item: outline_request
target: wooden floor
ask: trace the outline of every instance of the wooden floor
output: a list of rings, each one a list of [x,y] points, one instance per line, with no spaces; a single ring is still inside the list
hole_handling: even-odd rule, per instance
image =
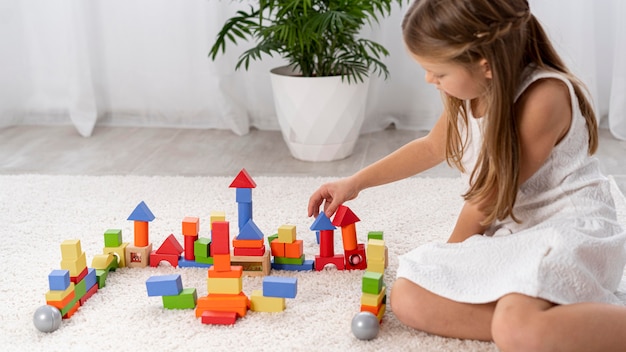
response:
[[[18,174],[29,173],[61,175],[150,175],[215,176],[232,176],[245,167],[251,174],[261,176],[346,176],[379,159],[411,140],[426,133],[421,132],[391,129],[362,135],[357,143],[353,155],[345,159],[331,162],[307,162],[294,159],[290,154],[279,132],[253,130],[248,135],[238,136],[229,131],[219,130],[116,127],[97,127],[90,138],[81,137],[72,126],[26,126],[22,125],[0,129],[0,174]],[[613,175],[624,193],[626,190],[626,142],[613,138],[607,130],[600,130],[601,141],[598,155],[603,171],[608,175]],[[427,177],[457,177],[459,172],[443,164],[420,175]]]

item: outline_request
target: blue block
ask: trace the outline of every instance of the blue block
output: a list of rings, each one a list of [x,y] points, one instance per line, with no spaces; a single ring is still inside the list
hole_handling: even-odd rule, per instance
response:
[[[239,203],[251,203],[252,201],[252,189],[250,188],[237,188],[236,191],[236,202]]]
[[[209,268],[213,266],[212,264],[202,263],[190,260],[186,260],[183,256],[181,256],[178,263],[178,267],[183,268]]]
[[[281,264],[273,263],[271,264],[271,268],[275,270],[297,271],[310,271],[314,270],[314,260],[305,260],[302,265],[294,264]]]
[[[270,297],[295,298],[297,291],[297,278],[293,278],[272,276],[266,276],[263,280],[263,296]]]
[[[88,273],[85,278],[84,278],[87,290],[88,290],[97,284],[97,280],[96,269],[92,268],[88,268]]]
[[[316,218],[312,225],[311,224],[310,230],[314,231],[331,230],[335,230],[336,228],[332,223],[330,219],[326,216],[324,212],[320,212],[320,213]]]
[[[171,275],[152,276],[146,281],[146,285],[148,296],[171,296],[180,294],[183,291],[181,275],[179,274],[175,274]]]
[[[239,240],[264,240],[264,235],[251,218],[243,227],[240,232],[236,238]]]
[[[67,289],[70,285],[70,275],[69,270],[54,270],[48,275],[49,285],[49,290],[55,290],[62,291]]]
[[[246,224],[246,223],[252,219],[252,203],[238,203],[238,228],[241,230]]]

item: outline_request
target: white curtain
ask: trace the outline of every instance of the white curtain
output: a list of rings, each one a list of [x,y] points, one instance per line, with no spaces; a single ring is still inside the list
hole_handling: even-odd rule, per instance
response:
[[[269,58],[251,63],[249,71],[234,71],[237,56],[249,45],[229,46],[226,53],[213,62],[207,56],[219,28],[238,9],[247,7],[250,1],[206,0],[0,0],[0,127],[21,124],[73,124],[81,135],[90,136],[95,125],[136,126],[156,126],[228,129],[239,135],[248,133],[250,127],[272,130],[280,129],[275,116],[268,70],[285,63],[279,58]],[[602,125],[609,128],[616,137],[626,139],[626,27],[626,7],[623,0],[530,0],[531,8],[544,25],[559,51],[575,73],[586,82],[595,98]],[[390,79],[372,78],[363,132],[379,130],[393,123],[400,129],[430,129],[442,109],[437,91],[425,83],[421,69],[407,55],[401,40],[399,25],[406,6],[398,7],[379,25],[363,34],[385,45],[391,54],[385,61],[391,73]]]

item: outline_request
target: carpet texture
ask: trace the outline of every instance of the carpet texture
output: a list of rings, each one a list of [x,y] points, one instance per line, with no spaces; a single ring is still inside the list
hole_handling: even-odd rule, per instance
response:
[[[111,228],[122,229],[124,242],[133,241],[133,223],[126,219],[140,201],[144,200],[156,217],[150,224],[150,242],[157,247],[172,232],[182,244],[181,221],[186,216],[200,217],[200,237],[208,237],[209,213],[223,210],[231,224],[231,236],[236,235],[237,213],[235,190],[228,187],[233,178],[219,177],[57,176],[13,175],[0,177],[0,221],[4,243],[0,248],[4,267],[0,279],[0,299],[4,306],[0,311],[0,344],[3,350],[58,351],[80,350],[115,351],[242,351],[344,351],[349,350],[370,351],[497,351],[492,343],[441,338],[406,328],[397,321],[390,308],[386,314],[378,337],[371,341],[358,341],[350,331],[351,318],[359,311],[362,271],[338,271],[330,268],[319,272],[272,271],[272,275],[299,278],[296,299],[288,299],[286,311],[278,313],[250,312],[233,326],[212,326],[201,324],[192,310],[163,310],[161,297],[148,297],[145,282],[150,276],[181,273],[184,288],[196,288],[199,298],[207,294],[206,269],[176,268],[163,264],[156,268],[122,268],[110,274],[103,289],[98,292],[55,332],[47,334],[36,331],[32,321],[33,312],[45,302],[50,270],[60,269],[60,242],[69,239],[80,239],[89,267],[94,255],[102,252],[104,231]],[[453,225],[461,205],[460,193],[462,186],[459,179],[413,178],[362,192],[359,198],[347,204],[361,220],[356,225],[359,242],[364,242],[368,231],[383,231],[389,252],[389,264],[385,277],[386,287],[391,287],[398,263],[397,256],[429,241],[445,241]],[[253,191],[253,219],[267,237],[284,224],[296,224],[298,238],[304,240],[306,259],[312,259],[319,252],[314,233],[308,229],[314,220],[306,217],[306,206],[310,193],[329,178],[254,177],[258,186]],[[626,223],[626,200],[612,183],[621,223]],[[249,296],[253,290],[261,289],[261,278],[244,277],[242,290]],[[340,233],[335,231],[335,253],[342,253]]]

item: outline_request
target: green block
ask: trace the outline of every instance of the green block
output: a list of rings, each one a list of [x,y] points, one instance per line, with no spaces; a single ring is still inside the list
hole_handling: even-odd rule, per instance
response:
[[[78,300],[76,297],[64,307],[61,309],[60,310],[61,316],[63,316],[67,313],[68,313],[71,308],[73,308],[78,301]]]
[[[75,284],[75,294],[76,300],[80,300],[86,293],[87,292],[86,283],[84,279],[79,282]]]
[[[274,257],[274,263],[279,264],[290,264],[301,265],[303,264],[305,259],[305,255],[304,254],[299,258],[294,258],[278,257]]]
[[[119,247],[122,243],[122,230],[120,229],[109,229],[105,231],[104,235],[104,239],[105,247]]]
[[[214,264],[214,259],[213,257],[209,257],[197,256],[196,254],[195,259],[195,260],[197,263],[208,264]]]
[[[366,271],[362,279],[362,293],[378,294],[381,292],[383,285],[383,276],[381,273]]]
[[[196,258],[199,257],[203,257],[205,258],[210,257],[210,251],[211,239],[207,238],[198,238],[194,243],[194,255]]]
[[[184,288],[179,295],[171,296],[162,296],[162,300],[164,308],[169,309],[193,309],[196,307],[197,299],[197,293],[195,288]]]
[[[276,239],[278,238],[278,234],[277,233],[275,234],[271,235],[273,236],[269,236],[267,237],[268,243],[268,245],[271,245],[271,242]]]
[[[106,280],[108,275],[108,270],[106,270],[96,269],[96,273],[98,285],[99,290],[100,289],[104,287],[105,287]]]
[[[368,240],[370,239],[374,239],[383,240],[383,231],[371,231],[369,232],[368,233]]]

